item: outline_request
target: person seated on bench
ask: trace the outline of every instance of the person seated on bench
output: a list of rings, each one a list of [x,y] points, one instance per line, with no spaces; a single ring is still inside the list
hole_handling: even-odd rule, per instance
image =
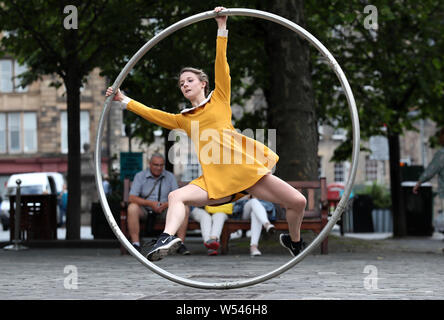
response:
[[[262,254],[258,249],[258,245],[263,226],[267,233],[273,233],[275,230],[275,226],[269,221],[275,219],[276,211],[273,203],[255,198],[249,195],[235,202],[233,212],[238,214],[242,220],[246,220],[251,219],[251,229],[250,252],[250,256],[258,256]]]
[[[195,221],[200,222],[201,230],[202,237],[204,242],[204,246],[208,249],[208,255],[212,256],[214,255],[218,255],[218,250],[220,246],[220,236],[222,232],[225,221],[229,218],[227,217],[232,214],[233,210],[233,204],[231,203],[218,206],[206,206],[203,208],[197,207],[193,207],[191,211],[191,216]]]
[[[168,205],[168,194],[179,188],[174,174],[164,169],[165,159],[162,154],[156,153],[149,159],[149,168],[136,174],[132,183],[129,195],[128,216],[128,229],[131,241],[134,247],[139,251],[141,250],[140,237],[140,219],[151,219],[153,224],[160,219],[165,221]],[[189,208],[187,205],[186,210],[186,218],[178,231],[178,235],[182,241],[182,245],[178,248],[177,252],[185,255],[190,253],[183,243],[185,239],[188,224]]]

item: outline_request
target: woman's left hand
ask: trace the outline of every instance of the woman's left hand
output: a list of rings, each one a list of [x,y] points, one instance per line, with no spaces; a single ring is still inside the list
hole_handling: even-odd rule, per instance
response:
[[[228,17],[224,15],[219,15],[221,16],[216,16],[215,19],[218,25],[218,28],[221,29],[226,29],[227,17],[228,19]],[[226,9],[225,7],[216,7],[214,10],[216,13]]]

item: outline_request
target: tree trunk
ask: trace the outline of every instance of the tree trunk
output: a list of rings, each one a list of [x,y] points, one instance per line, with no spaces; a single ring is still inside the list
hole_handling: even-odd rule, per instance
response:
[[[280,157],[275,174],[285,180],[316,180],[318,176],[318,160],[317,156],[318,146],[317,120],[314,107],[314,98],[310,68],[309,43],[293,32],[275,23],[269,23],[266,27],[266,42],[269,68],[270,72],[268,86],[264,91],[268,105],[267,117],[269,128],[276,129],[277,143],[276,152]],[[305,24],[303,5],[303,1],[297,0],[279,0],[266,3],[266,10],[286,18],[302,26]]]
[[[400,149],[399,134],[388,130],[389,155],[390,169],[391,198],[392,202],[393,224],[393,233],[394,237],[402,237],[407,235],[405,209],[404,201],[401,186],[400,154]]]
[[[67,176],[68,190],[68,197],[66,223],[66,240],[80,240],[81,210],[81,180],[80,125],[80,91],[82,74],[80,64],[77,56],[78,38],[78,32],[74,29],[64,30],[64,43],[67,54],[66,63],[66,75],[64,80],[67,96],[67,113],[68,135],[68,172]]]
[[[67,88],[67,100],[68,138],[68,202],[66,226],[66,240],[79,240],[80,238],[81,189],[81,165],[80,142],[80,87],[76,78],[76,75],[69,75],[68,73],[66,86]]]

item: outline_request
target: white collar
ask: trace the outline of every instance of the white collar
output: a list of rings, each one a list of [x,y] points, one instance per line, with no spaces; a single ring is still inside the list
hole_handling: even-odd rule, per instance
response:
[[[213,91],[211,91],[207,98],[198,105],[198,106],[190,108],[186,108],[182,110],[181,109],[181,113],[185,113],[195,109],[204,105],[209,101],[212,95]]]

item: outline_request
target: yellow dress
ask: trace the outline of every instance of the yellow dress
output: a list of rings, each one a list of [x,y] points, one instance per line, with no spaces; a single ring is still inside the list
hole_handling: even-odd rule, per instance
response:
[[[168,129],[182,129],[190,137],[202,168],[202,176],[190,182],[207,191],[209,199],[218,199],[241,192],[251,187],[266,174],[270,173],[280,157],[263,144],[237,132],[231,122],[232,116],[230,101],[231,80],[226,56],[227,42],[227,37],[217,36],[215,68],[215,88],[208,102],[204,105],[179,114],[170,113],[148,107],[134,100],[130,100],[126,108],[151,122]]]

